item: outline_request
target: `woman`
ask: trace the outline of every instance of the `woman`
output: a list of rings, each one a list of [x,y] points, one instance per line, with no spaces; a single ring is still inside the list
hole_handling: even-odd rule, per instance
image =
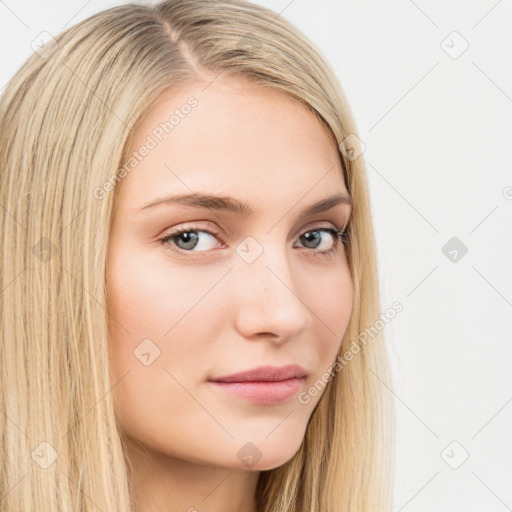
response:
[[[1,414],[2,456],[0,475],[3,511],[175,511],[354,512],[391,510],[393,431],[389,395],[381,383],[389,378],[383,336],[361,342],[362,334],[378,317],[380,311],[373,232],[366,177],[353,115],[330,66],[303,34],[276,13],[244,1],[168,0],[151,7],[130,4],[100,12],[47,42],[17,71],[0,100],[2,268]]]

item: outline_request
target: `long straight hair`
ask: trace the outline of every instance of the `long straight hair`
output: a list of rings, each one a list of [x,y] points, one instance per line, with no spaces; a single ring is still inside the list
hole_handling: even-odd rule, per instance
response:
[[[155,100],[171,87],[185,86],[198,78],[212,82],[219,74],[245,77],[258,86],[276,88],[298,99],[327,126],[340,148],[345,183],[354,203],[348,229],[347,257],[354,286],[353,312],[338,355],[357,347],[352,360],[337,366],[312,414],[300,450],[282,466],[260,473],[256,499],[260,512],[391,512],[394,463],[394,412],[389,393],[381,384],[390,380],[384,335],[380,332],[368,343],[361,342],[361,334],[379,318],[380,306],[374,236],[364,159],[341,149],[358,134],[347,99],[331,67],[315,46],[293,25],[269,9],[241,0],[168,0],[152,6],[129,4],[99,12],[51,39],[25,62],[9,83],[0,99],[0,224],[1,228],[0,305],[0,509],[4,512],[136,511],[124,447],[115,416],[111,391],[115,385],[109,360],[108,315],[105,279],[107,249],[120,169],[127,160],[133,133]]]

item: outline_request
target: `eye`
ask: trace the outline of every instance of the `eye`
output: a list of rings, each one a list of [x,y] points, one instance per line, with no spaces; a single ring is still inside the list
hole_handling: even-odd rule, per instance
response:
[[[306,248],[310,248],[317,249],[322,243],[327,244],[328,248],[326,250],[316,251],[321,255],[328,256],[338,252],[344,247],[347,241],[346,234],[343,229],[338,227],[330,228],[324,228],[322,227],[309,230],[302,234],[299,239],[305,239]],[[321,233],[326,233],[330,236],[323,239],[322,241]],[[313,244],[313,248],[309,246]]]
[[[203,252],[214,247],[215,245],[215,238],[219,236],[219,232],[215,230],[212,224],[208,224],[209,229],[201,229],[197,226],[190,226],[173,231],[160,240],[161,243],[165,245],[169,245],[172,250],[184,252]],[[196,250],[198,246],[202,250]],[[204,236],[200,236],[200,234],[204,234]]]
[[[157,241],[182,256],[186,253],[192,253],[185,257],[193,258],[201,257],[193,253],[202,253],[214,248],[220,234],[213,224],[208,223],[208,229],[202,229],[197,225],[187,226],[183,228],[175,230]],[[307,249],[312,249],[314,253],[323,256],[329,256],[342,250],[347,241],[346,233],[343,229],[337,226],[331,227],[320,227],[308,230],[302,233],[299,237],[303,247]],[[321,233],[330,235],[322,237]],[[323,244],[323,250],[318,250],[319,246],[321,249]]]

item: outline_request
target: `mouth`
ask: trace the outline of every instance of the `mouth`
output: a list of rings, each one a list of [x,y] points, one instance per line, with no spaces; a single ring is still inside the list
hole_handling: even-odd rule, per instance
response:
[[[213,377],[209,380],[217,382],[275,382],[298,378],[298,379],[306,377],[307,373],[303,367],[295,364],[290,364],[281,367],[271,366],[261,366],[250,370],[219,377]]]
[[[297,394],[308,376],[305,369],[299,365],[295,364],[289,364],[280,367],[274,366],[261,366],[253,369],[232,374],[220,377],[216,377],[209,379],[214,389],[220,390],[232,396],[243,398],[255,404],[267,405],[278,404],[285,402]]]
[[[285,402],[297,394],[307,377],[295,377],[289,379],[269,381],[241,381],[237,382],[209,381],[214,387],[231,395],[240,397],[256,404],[265,405],[279,404]]]

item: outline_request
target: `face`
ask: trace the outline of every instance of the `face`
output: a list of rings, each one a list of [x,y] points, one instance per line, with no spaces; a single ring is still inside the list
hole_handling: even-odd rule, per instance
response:
[[[107,265],[107,284],[111,362],[117,384],[113,390],[117,418],[124,436],[153,452],[189,462],[235,469],[267,470],[282,465],[296,453],[302,442],[308,422],[326,386],[321,378],[335,360],[352,311],[353,291],[346,249],[333,230],[347,226],[351,205],[335,201],[322,211],[306,212],[311,206],[335,195],[348,197],[336,144],[324,126],[296,99],[280,91],[259,88],[247,81],[232,78],[214,81],[205,91],[203,83],[166,93],[152,106],[135,134],[129,154],[145,145],[152,148],[118,185],[119,199],[113,218]],[[307,377],[290,379],[280,375],[281,383],[268,384],[261,375],[254,384],[219,384],[210,380],[264,366],[281,367],[285,365],[301,365]],[[163,137],[159,129],[192,95],[198,104],[181,115],[178,124]],[[325,386],[307,401],[304,393],[318,381]],[[196,201],[171,198],[195,193]],[[199,194],[209,196],[209,201],[197,205]],[[243,202],[246,209],[228,207]],[[231,200],[215,199],[211,196],[229,196]]]

